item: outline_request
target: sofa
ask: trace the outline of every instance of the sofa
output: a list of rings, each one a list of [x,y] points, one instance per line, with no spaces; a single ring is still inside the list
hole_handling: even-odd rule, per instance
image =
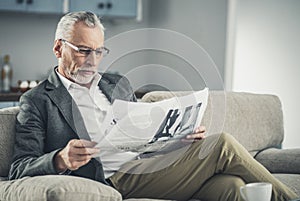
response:
[[[282,107],[280,100],[277,96],[265,94],[257,94],[238,92],[211,91],[209,94],[209,101],[201,124],[206,126],[207,130],[207,135],[223,132],[229,133],[235,137],[249,152],[252,156],[267,168],[276,177],[288,186],[300,196],[300,149],[282,149],[282,144],[284,137],[284,131]],[[77,177],[61,175],[50,175],[31,177],[26,177],[17,180],[7,181],[8,173],[12,157],[15,131],[15,120],[19,109],[17,106],[8,108],[0,109],[0,201],[22,200],[23,201],[76,201],[87,200],[98,201],[96,200],[115,201],[122,200],[122,196],[115,189],[92,180]],[[179,92],[153,91],[144,95],[140,101],[147,102],[153,102],[158,101],[175,96],[181,96],[190,92]],[[144,198],[139,199],[127,199],[127,201],[140,200],[146,201],[151,199]]]

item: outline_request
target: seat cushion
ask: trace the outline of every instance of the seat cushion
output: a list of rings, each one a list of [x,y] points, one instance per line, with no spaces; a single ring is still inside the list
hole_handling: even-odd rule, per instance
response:
[[[129,198],[131,199],[126,199],[123,201],[176,201],[174,200],[169,200],[155,199],[140,198]]]
[[[287,186],[296,193],[299,197],[300,199],[300,174],[273,174],[275,177]]]
[[[9,181],[0,181],[0,200],[11,200],[34,201],[99,201],[115,201],[122,200],[122,197],[118,191],[111,187],[95,181],[88,179],[77,177],[72,176],[54,175],[46,175],[48,176],[25,177],[21,179]]]

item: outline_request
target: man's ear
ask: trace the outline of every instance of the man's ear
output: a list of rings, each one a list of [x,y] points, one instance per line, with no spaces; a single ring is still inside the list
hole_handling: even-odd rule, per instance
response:
[[[57,39],[59,40],[55,40],[54,42],[53,51],[55,55],[57,58],[61,58],[62,52],[62,44],[61,40]]]

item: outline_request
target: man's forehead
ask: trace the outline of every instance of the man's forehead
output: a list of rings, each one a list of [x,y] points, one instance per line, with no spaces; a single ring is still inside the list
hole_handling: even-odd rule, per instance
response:
[[[93,45],[100,45],[102,46],[104,41],[104,37],[103,33],[100,28],[101,27],[95,26],[97,27],[89,27],[83,23],[81,24],[79,24],[75,25],[73,31],[72,29],[71,40],[75,43],[93,43]]]

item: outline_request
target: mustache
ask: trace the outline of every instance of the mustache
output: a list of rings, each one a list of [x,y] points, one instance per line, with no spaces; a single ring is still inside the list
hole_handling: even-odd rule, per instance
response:
[[[77,72],[84,71],[88,71],[96,73],[97,72],[97,68],[95,67],[83,67],[79,68],[76,70]]]
[[[90,69],[78,69],[77,72],[84,71],[94,72],[94,73],[98,71]]]
[[[86,68],[83,68],[79,69],[74,70],[76,71],[70,72],[68,73],[73,76],[77,79],[78,78],[80,73],[83,72],[88,71],[89,72],[93,72],[93,74],[94,74],[98,73],[97,69]]]

